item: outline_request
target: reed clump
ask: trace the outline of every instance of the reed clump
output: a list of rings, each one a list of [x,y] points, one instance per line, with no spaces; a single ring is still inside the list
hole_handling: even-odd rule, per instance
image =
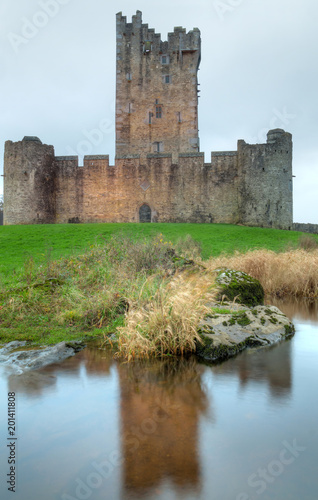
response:
[[[288,295],[299,297],[307,297],[314,298],[318,297],[318,250],[314,249],[309,251],[300,248],[286,252],[278,253],[268,250],[256,250],[245,253],[236,252],[231,256],[222,256],[208,261],[207,266],[210,270],[220,267],[226,267],[238,270],[243,271],[252,276],[260,281],[266,294],[273,295],[280,297]]]
[[[186,272],[177,275],[168,283],[161,283],[151,300],[144,302],[140,296],[137,301],[131,303],[126,318],[124,326],[118,328],[118,355],[130,360],[137,357],[145,358],[172,355],[181,355],[195,351],[197,341],[201,341],[197,330],[199,323],[208,311],[207,302],[213,300],[216,292],[213,288],[214,278],[210,273],[200,271],[195,273]]]
[[[318,242],[317,238],[316,238],[311,235],[307,234],[302,234],[304,235],[301,235],[298,241],[298,247],[308,251],[314,250],[318,250]]]

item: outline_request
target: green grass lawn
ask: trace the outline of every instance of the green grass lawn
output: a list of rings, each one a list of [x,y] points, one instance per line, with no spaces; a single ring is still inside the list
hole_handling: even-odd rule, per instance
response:
[[[264,248],[276,251],[281,251],[289,247],[296,246],[299,238],[302,233],[289,231],[220,224],[183,224],[160,223],[156,224],[68,224],[44,225],[0,226],[0,279],[5,283],[10,280],[28,258],[32,257],[37,265],[48,258],[54,259],[63,255],[80,252],[95,243],[107,239],[113,234],[119,232],[141,236],[152,236],[161,232],[167,240],[174,242],[180,237],[190,234],[192,238],[201,243],[202,249],[202,257],[205,259],[211,256],[218,256],[221,252],[230,253],[236,250],[245,251],[255,248]]]

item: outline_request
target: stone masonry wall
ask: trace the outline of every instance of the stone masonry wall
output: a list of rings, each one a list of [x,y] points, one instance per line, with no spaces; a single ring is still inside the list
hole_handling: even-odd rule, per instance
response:
[[[212,152],[211,163],[204,163],[204,153],[183,153],[178,155],[177,163],[173,162],[172,154],[159,153],[149,154],[144,158],[137,155],[126,155],[116,158],[115,166],[109,165],[109,156],[85,156],[83,167],[79,167],[77,157],[54,157],[53,146],[44,145],[38,140],[24,140],[17,143],[7,142],[5,150],[5,205],[4,224],[17,224],[95,222],[139,222],[141,206],[148,210],[152,222],[234,223],[288,229],[292,226],[291,165],[291,135],[284,132],[271,131],[268,144],[251,145],[239,140],[238,151]]]
[[[218,222],[233,223],[233,211],[238,212],[237,199],[237,175],[230,173],[235,156],[228,157],[228,172],[223,170],[219,160],[219,165],[206,164],[202,153],[180,155],[177,164],[172,164],[172,154],[150,154],[142,163],[139,157],[125,157],[116,159],[116,166],[108,166],[108,160],[97,159],[98,157],[84,157],[84,167],[76,167],[73,159],[58,159],[60,174],[58,181],[57,222],[139,222],[139,208],[146,203],[151,208],[151,220],[163,222]]]
[[[296,231],[304,232],[314,234],[318,234],[318,224],[304,223],[294,223],[293,226],[293,230]]]
[[[55,168],[58,173],[56,183],[56,222],[59,223],[78,222],[83,219],[83,168],[78,167],[78,156],[70,156],[68,157],[55,157]]]
[[[236,151],[229,151],[227,152],[212,152],[211,157],[212,173],[212,177],[211,181],[212,185],[211,192],[213,203],[213,212],[211,222],[220,223],[236,223],[240,222],[240,218],[239,191],[241,183],[241,174],[238,168],[238,156]]]

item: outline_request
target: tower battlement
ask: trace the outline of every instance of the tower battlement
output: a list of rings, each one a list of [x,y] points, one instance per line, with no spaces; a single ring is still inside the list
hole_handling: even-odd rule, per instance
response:
[[[174,27],[174,31],[168,33],[168,41],[162,40],[160,33],[156,33],[154,28],[149,28],[148,23],[142,23],[142,12],[137,10],[135,15],[132,16],[132,22],[127,22],[127,17],[122,15],[122,11],[116,14],[116,19],[117,37],[126,36],[130,37],[136,35],[139,30],[142,30],[143,36],[145,40],[149,40],[156,43],[159,51],[163,48],[161,44],[169,44],[164,46],[170,50],[200,50],[200,32],[199,28],[194,28],[188,32],[186,29],[181,26]]]

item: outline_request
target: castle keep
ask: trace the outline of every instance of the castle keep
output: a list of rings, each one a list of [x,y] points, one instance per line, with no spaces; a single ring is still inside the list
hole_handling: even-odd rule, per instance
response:
[[[200,61],[200,31],[196,28],[188,33],[181,27],[174,28],[174,32],[168,34],[168,41],[162,43],[160,35],[155,33],[153,29],[148,29],[148,25],[143,24],[139,10],[128,25],[124,16],[117,14],[117,65],[116,98],[116,152],[117,156],[139,154],[145,160],[148,153],[170,153],[174,164],[178,161],[178,154],[199,152],[198,123],[198,90],[197,73]]]
[[[20,142],[7,141],[5,145],[4,166],[4,224],[68,223],[77,222],[177,222],[228,223],[292,229],[292,135],[280,129],[268,131],[266,144],[250,145],[239,139],[236,151],[212,152],[210,163],[204,163],[204,154],[200,152],[198,130],[198,88],[197,73],[200,62],[200,31],[196,28],[189,32],[178,26],[168,35],[168,41],[162,41],[161,36],[142,22],[141,12],[137,11],[130,24],[121,13],[117,14],[116,124],[116,152],[115,165],[109,165],[109,155],[84,156],[84,166],[78,166],[78,157],[56,157],[53,146],[45,145],[36,137],[26,137]]]

